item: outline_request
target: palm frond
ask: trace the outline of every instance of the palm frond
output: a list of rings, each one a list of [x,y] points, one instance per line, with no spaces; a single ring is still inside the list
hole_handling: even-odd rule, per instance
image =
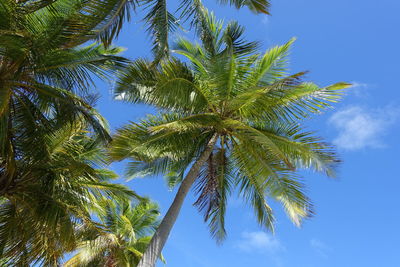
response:
[[[277,79],[281,78],[286,74],[287,64],[287,57],[290,49],[292,45],[296,39],[293,38],[283,45],[274,47],[267,50],[262,57],[255,62],[254,66],[249,74],[247,81],[249,83],[248,86],[252,86],[265,85],[265,83],[270,83]]]
[[[156,105],[163,108],[168,108],[181,111],[192,112],[203,109],[207,103],[207,96],[197,85],[191,72],[183,62],[173,59],[162,64],[159,70],[156,70],[150,66],[150,63],[142,60],[136,61],[119,80],[117,89],[115,91],[116,96],[130,102]],[[160,98],[161,95],[165,97]]]
[[[204,221],[208,223],[212,237],[216,238],[217,242],[221,242],[226,238],[225,222],[225,218],[227,202],[233,188],[234,179],[232,163],[226,155],[225,150],[221,148],[218,151],[211,155],[199,176],[195,188],[198,198],[194,204],[200,212],[204,214]]]
[[[220,3],[225,4],[229,4],[234,6],[237,8],[242,8],[243,6],[247,6],[251,11],[255,13],[259,13],[270,14],[269,12],[270,6],[270,1],[266,0],[219,0]]]
[[[177,19],[168,11],[167,6],[167,0],[145,0],[144,4],[148,10],[144,20],[147,26],[147,30],[152,38],[153,44],[154,63],[156,64],[162,59],[168,57],[169,53],[169,34],[173,32],[177,27]]]

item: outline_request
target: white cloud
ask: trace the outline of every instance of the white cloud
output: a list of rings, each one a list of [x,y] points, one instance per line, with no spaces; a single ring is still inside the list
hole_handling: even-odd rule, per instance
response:
[[[275,237],[262,231],[255,231],[253,232],[243,232],[241,235],[242,239],[238,242],[237,247],[244,251],[249,252],[277,252],[285,249],[279,240]]]
[[[355,81],[351,82],[352,85],[351,88],[367,88],[371,86],[369,84]]]
[[[126,94],[127,93],[123,92],[122,93],[114,97],[116,98],[113,99],[118,100],[124,100]]]
[[[372,87],[372,85],[365,83],[354,81],[350,83],[352,84],[350,92],[354,94],[356,97],[360,97],[360,98],[364,97],[368,97],[369,96],[368,89]]]
[[[321,241],[317,239],[311,239],[310,242],[311,247],[319,254],[324,257],[327,257],[328,255],[332,250],[331,248]]]
[[[269,24],[269,17],[267,15],[263,15],[261,21],[261,22],[265,25]]]
[[[152,88],[150,87],[135,83],[131,83],[131,85],[135,87],[135,95],[138,95],[139,99],[141,96],[142,98],[145,97]],[[121,92],[123,93],[120,93],[113,98],[116,100],[129,100],[129,95],[125,92]]]
[[[338,136],[334,139],[333,143],[340,148],[348,150],[355,150],[365,148],[376,148],[385,146],[382,138],[388,129],[396,120],[399,114],[399,109],[388,106],[382,109],[367,109],[357,106],[352,106],[339,111],[332,115],[329,121],[338,131]]]

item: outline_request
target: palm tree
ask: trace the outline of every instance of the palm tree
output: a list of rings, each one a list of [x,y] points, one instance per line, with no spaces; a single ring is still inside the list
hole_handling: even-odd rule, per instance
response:
[[[102,140],[111,140],[104,120],[92,107],[95,98],[91,91],[93,74],[103,79],[125,67],[127,60],[117,55],[122,49],[94,43],[87,45],[90,41],[100,37],[103,32],[99,25],[107,20],[98,16],[91,16],[90,11],[97,11],[87,1],[45,0],[23,1],[0,0],[0,200],[0,258],[16,265],[26,265],[36,263],[55,266],[65,251],[72,251],[75,247],[75,239],[74,228],[80,221],[91,222],[90,213],[98,209],[97,200],[105,197],[112,198],[120,198],[136,195],[123,186],[108,181],[117,177],[112,172],[98,168],[104,164]]]
[[[102,203],[105,198],[120,200],[138,196],[126,187],[110,181],[118,177],[112,172],[102,168],[106,162],[104,156],[104,147],[98,137],[92,133],[88,133],[87,128],[82,119],[72,124],[65,124],[61,125],[56,121],[47,121],[43,124],[37,125],[30,120],[20,122],[16,130],[17,134],[13,148],[15,156],[13,160],[16,167],[13,171],[13,178],[0,197],[0,258],[7,259],[9,264],[17,266],[26,266],[32,264],[51,266],[56,266],[65,252],[69,252],[75,249],[77,238],[75,231],[77,226],[82,223],[89,225],[95,224],[91,214],[102,210]],[[8,169],[0,167],[0,176],[5,177],[9,175]]]
[[[136,266],[138,263],[159,223],[158,218],[159,214],[158,207],[155,203],[145,200],[138,203],[134,203],[127,201],[118,202],[106,200],[105,208],[105,212],[99,215],[100,224],[95,227],[92,225],[82,225],[80,231],[82,240],[78,246],[78,252],[64,264],[65,267],[82,266]]]
[[[82,119],[89,123],[99,136],[106,140],[110,140],[104,121],[100,115],[91,107],[94,97],[90,89],[92,82],[93,74],[103,79],[125,66],[128,61],[115,55],[122,50],[114,47],[105,47],[99,44],[82,45],[94,37],[95,25],[91,25],[89,19],[85,19],[84,15],[78,16],[83,12],[82,3],[78,5],[80,1],[24,1],[0,0],[0,82],[1,86],[0,95],[0,168],[4,171],[0,178],[0,196],[9,190],[9,185],[13,183],[14,175],[17,167],[14,159],[19,157],[16,153],[16,139],[23,133],[18,132],[19,124],[30,121],[32,125],[52,126],[45,121],[56,118],[57,124],[72,123],[78,119]],[[31,134],[36,134],[33,128]]]
[[[150,116],[138,123],[131,123],[118,130],[113,141],[110,154],[114,160],[131,159],[126,174],[131,177],[164,173],[171,185],[180,184],[174,200],[152,239],[138,267],[153,266],[176,220],[185,197],[193,185],[198,198],[195,204],[204,215],[204,219],[209,225],[212,236],[221,242],[225,237],[225,215],[227,199],[236,186],[241,196],[252,207],[260,225],[272,230],[274,218],[266,197],[276,200],[282,204],[290,219],[297,225],[313,213],[309,198],[304,194],[302,178],[297,174],[296,169],[311,169],[333,177],[338,160],[331,146],[323,142],[312,133],[304,131],[303,120],[329,107],[340,98],[342,90],[350,85],[345,83],[338,83],[322,88],[311,82],[301,82],[304,72],[288,75],[286,65],[288,52],[294,40],[268,50],[265,54],[256,54],[257,44],[243,40],[243,28],[235,22],[228,23],[226,28],[202,7],[197,14],[198,35],[202,44],[194,44],[184,39],[178,39],[174,52],[184,57],[187,63],[175,58],[165,61],[157,68],[150,67],[150,62],[138,59],[122,77],[116,90],[116,95],[130,102],[154,105],[162,111],[159,115]]]

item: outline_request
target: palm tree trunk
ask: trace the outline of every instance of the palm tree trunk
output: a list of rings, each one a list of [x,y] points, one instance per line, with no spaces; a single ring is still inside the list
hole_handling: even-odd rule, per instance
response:
[[[150,243],[145,252],[137,267],[153,267],[161,253],[162,250],[168,238],[170,232],[179,214],[181,207],[186,196],[197,177],[201,168],[209,157],[215,145],[218,138],[218,134],[214,134],[208,143],[206,147],[200,156],[190,169],[185,178],[182,182],[174,199],[173,202],[167,212],[151,240]]]

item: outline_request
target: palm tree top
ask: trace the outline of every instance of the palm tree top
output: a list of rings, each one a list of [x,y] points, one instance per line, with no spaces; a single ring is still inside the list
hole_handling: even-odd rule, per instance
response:
[[[77,231],[80,240],[78,246],[77,253],[62,265],[66,267],[81,266],[136,266],[140,259],[158,225],[159,209],[158,205],[146,199],[139,201],[125,199],[119,201],[103,200],[101,212],[97,213],[99,221],[98,225],[92,225],[82,224]]]
[[[181,38],[176,42],[174,52],[183,57],[185,61],[175,58],[163,61],[156,69],[145,60],[136,60],[119,81],[115,94],[130,102],[154,105],[160,109],[160,115],[150,116],[138,123],[129,124],[117,131],[110,154],[114,160],[131,159],[126,174],[131,177],[164,173],[171,186],[181,182],[187,168],[193,164],[213,137],[217,137],[217,143],[207,161],[198,175],[196,190],[199,198],[195,203],[204,214],[204,219],[209,222],[211,233],[220,240],[225,237],[224,218],[227,198],[235,186],[239,187],[240,194],[253,208],[260,224],[273,229],[273,215],[267,199],[271,197],[282,203],[289,217],[296,225],[300,225],[302,219],[312,215],[312,205],[304,193],[302,180],[295,170],[301,168],[312,169],[333,177],[338,160],[332,147],[310,132],[304,131],[302,123],[311,115],[320,113],[339,100],[344,90],[349,84],[343,82],[323,87],[310,82],[302,82],[305,72],[288,75],[287,70],[287,57],[294,38],[283,45],[270,48],[263,54],[257,53],[257,43],[246,41],[243,36],[244,29],[234,21],[225,26],[204,9],[197,13],[198,33],[201,44],[193,43]]]
[[[74,124],[65,124],[60,126],[57,122],[48,122],[53,123],[49,130],[48,125],[32,126],[28,121],[14,129],[19,134],[15,140],[15,147],[14,169],[0,168],[0,176],[5,180],[9,179],[7,186],[1,188],[0,197],[0,257],[8,257],[8,263],[24,266],[31,264],[56,266],[64,253],[71,252],[75,247],[77,241],[76,226],[83,222],[88,225],[96,225],[91,214],[102,212],[102,202],[111,200],[122,201],[128,198],[134,198],[141,199],[133,191],[123,185],[112,183],[118,176],[112,171],[104,169],[106,162],[104,155],[105,148],[96,136],[90,133],[82,119]],[[0,163],[5,164],[7,159],[0,156]]]

